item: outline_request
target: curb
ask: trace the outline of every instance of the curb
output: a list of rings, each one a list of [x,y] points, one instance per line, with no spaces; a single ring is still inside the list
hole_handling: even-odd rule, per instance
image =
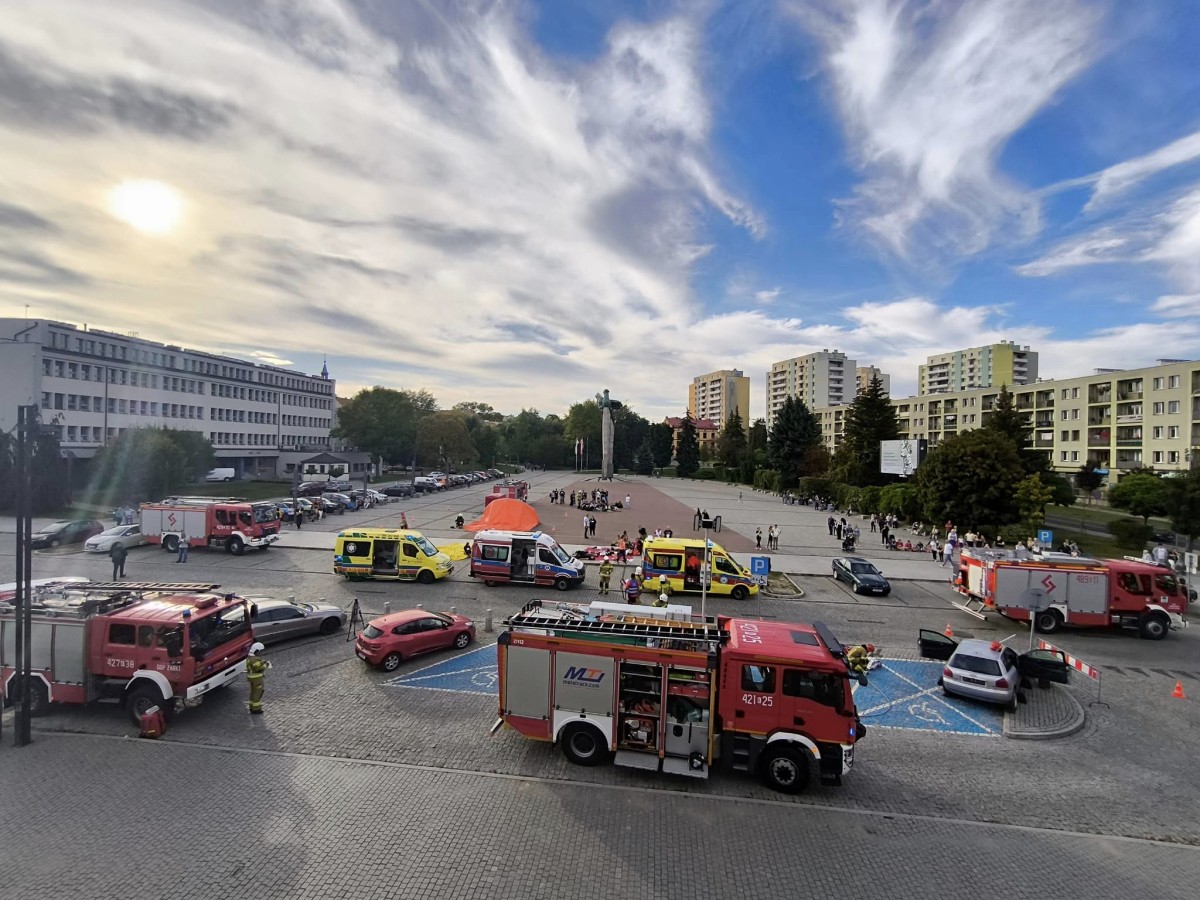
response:
[[[1074,716],[1064,725],[1050,730],[1029,732],[1010,730],[1010,721],[1013,715],[1007,711],[1004,716],[1003,733],[1004,738],[1020,740],[1048,740],[1062,738],[1075,734],[1083,728],[1086,722],[1086,715],[1079,701],[1069,692],[1059,685],[1052,683],[1051,688],[1059,692],[1068,699],[1074,707]]]

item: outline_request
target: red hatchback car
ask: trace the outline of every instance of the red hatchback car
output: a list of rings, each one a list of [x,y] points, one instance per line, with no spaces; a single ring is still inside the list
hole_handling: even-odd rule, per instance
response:
[[[415,609],[392,613],[373,620],[356,638],[356,655],[368,663],[389,672],[394,671],[407,658],[427,652],[449,648],[463,649],[476,638],[475,624],[465,616]]]

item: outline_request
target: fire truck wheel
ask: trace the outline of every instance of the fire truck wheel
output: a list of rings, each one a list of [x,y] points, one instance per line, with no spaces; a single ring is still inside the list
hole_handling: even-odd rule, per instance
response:
[[[1166,616],[1158,613],[1145,615],[1141,620],[1139,626],[1140,636],[1145,639],[1156,640],[1164,639],[1169,631],[1169,621]]]
[[[497,583],[495,580],[485,579],[483,583],[488,587],[494,587]]]
[[[747,599],[748,595],[747,589],[741,585],[737,585],[731,592],[731,596],[734,601],[741,601]]]
[[[787,746],[768,750],[762,762],[762,773],[765,783],[770,787],[782,793],[794,794],[803,791],[809,781],[809,770],[808,761],[805,754],[793,748]]]
[[[162,541],[162,546],[165,551],[173,553],[178,551],[178,538],[174,535],[167,535]]]
[[[401,664],[403,659],[400,653],[396,652],[392,652],[383,658],[380,663],[380,668],[386,672],[391,672],[396,670]]]
[[[593,726],[580,723],[573,723],[564,730],[561,739],[564,755],[573,763],[584,766],[596,766],[605,761],[607,750],[603,736],[599,730]]]
[[[234,537],[229,542],[228,547],[233,554],[239,556],[243,554],[245,546],[241,539]]]
[[[419,583],[426,584],[430,584],[435,580],[434,577],[433,572],[427,569],[422,569],[419,573],[417,579]]]
[[[165,707],[164,700],[158,688],[149,684],[136,686],[129,691],[125,698],[125,708],[132,721],[136,725],[140,725],[140,716],[153,706]]]
[[[30,694],[31,703],[30,714],[34,718],[43,715],[48,711],[50,703],[46,687],[44,683],[38,679],[33,679]],[[8,699],[9,704],[15,704],[21,701],[21,682],[14,678],[10,685]]]
[[[1060,612],[1052,609],[1042,611],[1035,614],[1036,627],[1039,632],[1048,634],[1052,634],[1060,630],[1063,624],[1063,620]]]

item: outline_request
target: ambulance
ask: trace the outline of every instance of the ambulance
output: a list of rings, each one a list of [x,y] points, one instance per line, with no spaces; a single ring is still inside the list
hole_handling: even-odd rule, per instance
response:
[[[572,557],[549,535],[543,532],[526,532],[495,530],[485,530],[477,532],[472,543],[470,565],[470,575],[483,581],[489,586],[504,582],[540,585],[552,585],[561,591],[581,585],[584,579],[584,563]]]
[[[448,576],[453,572],[453,564],[449,556],[440,550],[417,530],[358,528],[339,532],[335,544],[333,572],[350,580],[365,579],[397,580],[430,583]]]
[[[700,593],[702,589],[701,572],[703,565],[704,541],[700,539],[652,537],[643,542],[643,583],[656,589],[660,575],[666,575],[673,595],[682,592]],[[721,546],[713,542],[710,549],[711,571],[708,578],[707,593],[715,595],[727,595],[736,600],[743,600],[757,594],[759,589],[749,570],[743,567]]]

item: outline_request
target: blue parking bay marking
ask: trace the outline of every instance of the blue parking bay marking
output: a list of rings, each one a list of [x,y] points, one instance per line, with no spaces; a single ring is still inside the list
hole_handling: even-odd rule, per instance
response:
[[[854,695],[859,714],[867,727],[893,728],[979,736],[997,736],[1002,734],[1003,712],[1001,706],[974,702],[945,695],[937,683],[943,668],[941,663],[922,661],[883,659],[883,665],[868,672],[868,686],[854,685]]]
[[[495,696],[498,692],[498,670],[496,644],[490,644],[389,680],[388,685]]]

